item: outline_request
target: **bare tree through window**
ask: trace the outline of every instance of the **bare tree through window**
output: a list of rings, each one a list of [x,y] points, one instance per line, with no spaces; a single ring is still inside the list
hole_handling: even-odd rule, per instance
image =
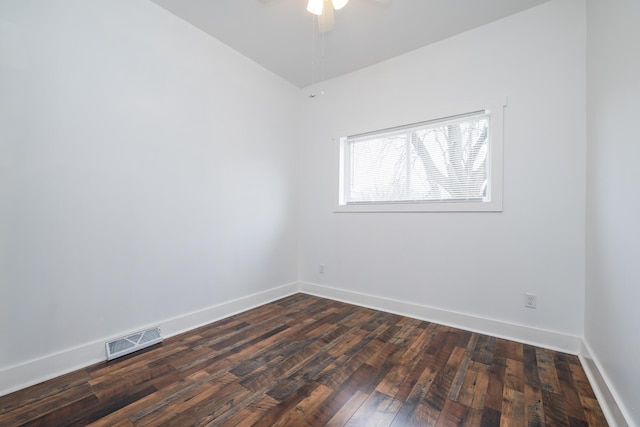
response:
[[[433,201],[480,201],[487,195],[488,181],[489,121],[488,114],[483,113],[460,119],[411,126],[394,131],[347,140],[348,160],[348,191],[346,195],[346,203]]]

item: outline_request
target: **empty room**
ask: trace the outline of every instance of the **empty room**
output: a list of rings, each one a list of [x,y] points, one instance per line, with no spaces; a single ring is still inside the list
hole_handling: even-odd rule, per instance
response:
[[[622,426],[640,426],[639,311],[640,243],[640,142],[635,122],[640,111],[640,2],[633,0],[0,0],[0,426]]]

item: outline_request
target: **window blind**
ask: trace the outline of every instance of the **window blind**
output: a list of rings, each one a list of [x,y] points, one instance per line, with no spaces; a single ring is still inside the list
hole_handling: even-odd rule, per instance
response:
[[[466,114],[348,137],[343,147],[343,165],[344,203],[349,204],[437,202],[487,201],[489,185],[490,116],[485,110]]]

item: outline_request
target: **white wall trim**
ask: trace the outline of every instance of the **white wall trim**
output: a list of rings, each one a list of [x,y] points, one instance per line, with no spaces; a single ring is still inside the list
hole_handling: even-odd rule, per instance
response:
[[[420,319],[497,337],[578,355],[610,426],[639,427],[627,421],[632,419],[626,409],[621,404],[618,395],[589,345],[578,337],[561,333],[524,326],[397,300],[305,282],[291,283],[162,321],[155,324],[160,326],[165,338],[173,336],[299,292]],[[106,360],[104,343],[113,337],[107,337],[95,341],[0,370],[1,396]],[[143,329],[153,325],[143,325],[116,335],[123,336],[130,332]]]
[[[609,425],[620,427],[638,427],[633,421],[629,411],[623,404],[618,393],[612,383],[587,341],[583,339],[583,346],[579,357],[586,374]]]
[[[25,362],[0,370],[0,396],[7,394],[106,360],[105,347],[105,341],[153,326],[160,326],[164,338],[170,337],[276,300],[298,292],[298,283],[290,283],[281,286],[229,301],[203,309],[158,322],[152,325],[140,325],[129,330],[76,347]]]
[[[302,282],[299,287],[300,292],[402,315],[475,332],[555,350],[576,355],[580,352],[582,340],[578,337],[554,331],[545,330],[522,325],[513,324],[502,321],[470,315],[388,298],[339,289],[306,282]]]

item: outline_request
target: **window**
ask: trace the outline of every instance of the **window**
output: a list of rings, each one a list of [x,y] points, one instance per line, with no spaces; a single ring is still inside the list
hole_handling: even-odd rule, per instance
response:
[[[501,146],[497,148],[494,118],[487,109],[465,114],[342,138],[340,158],[340,190],[338,212],[363,211],[501,211],[501,182],[497,184],[495,179],[502,176],[493,172],[502,166],[494,161],[501,160]]]

